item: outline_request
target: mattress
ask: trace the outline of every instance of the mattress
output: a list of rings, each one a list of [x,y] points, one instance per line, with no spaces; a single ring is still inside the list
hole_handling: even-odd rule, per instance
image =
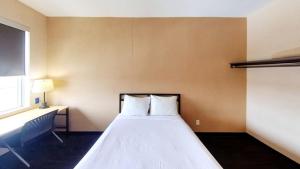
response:
[[[222,168],[190,128],[179,115],[177,116],[126,116],[119,114],[109,126],[88,152],[77,165],[74,169],[220,169]]]

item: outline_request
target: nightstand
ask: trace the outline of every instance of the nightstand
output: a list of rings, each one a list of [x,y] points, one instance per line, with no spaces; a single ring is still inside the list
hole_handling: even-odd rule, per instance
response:
[[[58,109],[58,113],[56,114],[56,118],[61,117],[65,118],[64,121],[65,119],[65,124],[63,125],[55,125],[55,128],[58,130],[63,130],[68,133],[69,133],[69,107],[67,106],[49,106],[52,108]]]

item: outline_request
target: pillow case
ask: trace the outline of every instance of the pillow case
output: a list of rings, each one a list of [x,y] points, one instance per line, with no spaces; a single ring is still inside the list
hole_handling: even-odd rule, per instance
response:
[[[178,96],[163,97],[152,95],[151,96],[151,104],[150,115],[160,115],[167,116],[174,115],[178,115],[177,97]]]
[[[122,109],[121,114],[125,115],[134,116],[147,116],[148,114],[149,109],[150,105],[150,97],[135,97],[127,95],[124,96],[124,101]]]

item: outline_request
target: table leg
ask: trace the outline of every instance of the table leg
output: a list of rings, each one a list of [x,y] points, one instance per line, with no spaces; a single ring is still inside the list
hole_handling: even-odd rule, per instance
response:
[[[66,111],[66,131],[68,135],[69,132],[69,108],[67,108]]]

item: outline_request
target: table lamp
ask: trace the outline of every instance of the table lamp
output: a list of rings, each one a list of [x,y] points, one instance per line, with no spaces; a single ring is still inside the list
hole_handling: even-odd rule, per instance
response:
[[[33,93],[43,93],[43,101],[40,107],[38,108],[42,109],[49,108],[49,106],[47,105],[45,93],[50,91],[54,89],[54,87],[52,79],[37,79],[39,80],[34,80],[32,90]]]

